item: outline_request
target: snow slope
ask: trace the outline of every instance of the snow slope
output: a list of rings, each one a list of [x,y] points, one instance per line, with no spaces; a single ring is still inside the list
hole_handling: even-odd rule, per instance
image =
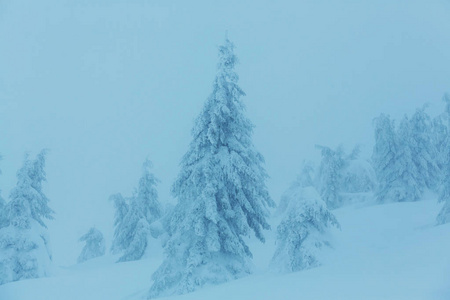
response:
[[[413,300],[450,299],[450,225],[434,226],[436,217],[441,205],[436,203],[436,197],[428,197],[429,200],[410,203],[397,203],[382,205],[359,204],[334,211],[342,227],[342,231],[335,231],[334,250],[327,253],[323,258],[323,266],[314,269],[288,274],[276,274],[266,269],[275,248],[273,231],[266,234],[267,240],[265,246],[253,240],[248,242],[254,254],[255,274],[242,279],[218,286],[210,286],[191,294],[166,299],[192,300],[205,299],[246,299],[270,300],[279,299],[342,299],[349,300],[374,299]],[[151,274],[158,267],[163,255],[156,250],[151,258],[140,261],[114,264],[114,257],[108,256],[66,268],[60,268],[54,277],[16,282],[0,286],[0,300],[70,300],[74,299],[91,300],[138,300],[145,296],[151,284]]]

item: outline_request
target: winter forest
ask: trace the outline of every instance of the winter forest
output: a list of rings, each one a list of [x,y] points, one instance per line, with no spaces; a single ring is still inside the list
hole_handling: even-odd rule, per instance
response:
[[[374,4],[289,2],[276,4],[265,0],[253,8],[248,1],[215,4],[198,1],[190,4],[111,1],[75,2],[70,0],[36,3],[23,0],[0,2],[0,40],[11,41],[0,52],[0,125],[3,133],[0,144],[0,300],[46,299],[331,299],[450,299],[450,93],[450,72],[448,3],[382,2]]]

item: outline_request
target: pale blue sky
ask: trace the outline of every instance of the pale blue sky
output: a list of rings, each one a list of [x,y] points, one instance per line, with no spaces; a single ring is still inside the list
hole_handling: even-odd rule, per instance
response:
[[[275,201],[294,178],[303,159],[317,158],[316,144],[335,146],[342,142],[347,149],[358,143],[365,144],[364,155],[370,154],[372,145],[372,119],[382,111],[399,118],[403,113],[411,113],[425,102],[430,102],[429,112],[434,115],[443,109],[442,95],[450,89],[450,2],[441,0],[417,1],[215,1],[65,0],[0,0],[0,152],[4,158],[0,163],[0,187],[5,198],[15,183],[15,172],[20,166],[25,151],[37,152],[42,148],[50,148],[47,167],[48,181],[45,188],[56,214],[56,220],[48,223],[53,242],[55,261],[62,264],[74,263],[79,250],[76,239],[94,223],[110,237],[112,230],[112,206],[107,201],[109,195],[118,192],[129,195],[139,179],[141,165],[147,156],[153,161],[155,174],[162,181],[158,188],[162,201],[173,201],[168,190],[178,171],[178,164],[190,141],[190,128],[210,92],[216,65],[217,47],[223,40],[226,32],[235,45],[241,63],[238,68],[249,116],[255,125],[254,143],[266,159],[266,167],[270,176],[269,189]]]

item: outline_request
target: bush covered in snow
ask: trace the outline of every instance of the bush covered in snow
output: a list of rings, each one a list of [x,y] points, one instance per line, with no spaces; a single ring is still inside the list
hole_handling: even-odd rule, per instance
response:
[[[103,235],[97,228],[92,228],[78,240],[81,242],[85,242],[86,243],[80,255],[77,260],[78,263],[81,263],[87,260],[102,256],[105,254],[105,243]]]

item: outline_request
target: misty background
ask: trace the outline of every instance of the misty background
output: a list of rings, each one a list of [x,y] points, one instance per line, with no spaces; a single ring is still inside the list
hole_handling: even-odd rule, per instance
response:
[[[140,177],[142,164],[147,157],[153,161],[155,175],[161,180],[158,190],[161,203],[174,202],[169,189],[179,170],[178,165],[191,140],[190,130],[212,88],[217,62],[217,46],[223,42],[226,33],[235,44],[240,63],[237,70],[240,76],[240,85],[246,93],[247,114],[254,124],[254,144],[266,159],[269,192],[276,202],[295,177],[303,160],[319,158],[315,143],[334,147],[342,143],[348,151],[356,144],[362,144],[362,157],[370,158],[373,141],[372,119],[382,112],[398,118],[429,102],[428,113],[433,116],[443,111],[442,95],[450,90],[450,2],[442,0],[414,1],[228,1],[59,0],[0,0],[0,154],[4,157],[0,164],[0,188],[5,199],[16,182],[16,171],[21,166],[25,152],[35,154],[43,148],[48,148],[46,193],[55,212],[55,220],[48,222],[55,264],[73,265],[82,246],[77,239],[94,225],[105,233],[109,248],[113,229],[113,208],[107,197],[114,193],[131,194]]]

